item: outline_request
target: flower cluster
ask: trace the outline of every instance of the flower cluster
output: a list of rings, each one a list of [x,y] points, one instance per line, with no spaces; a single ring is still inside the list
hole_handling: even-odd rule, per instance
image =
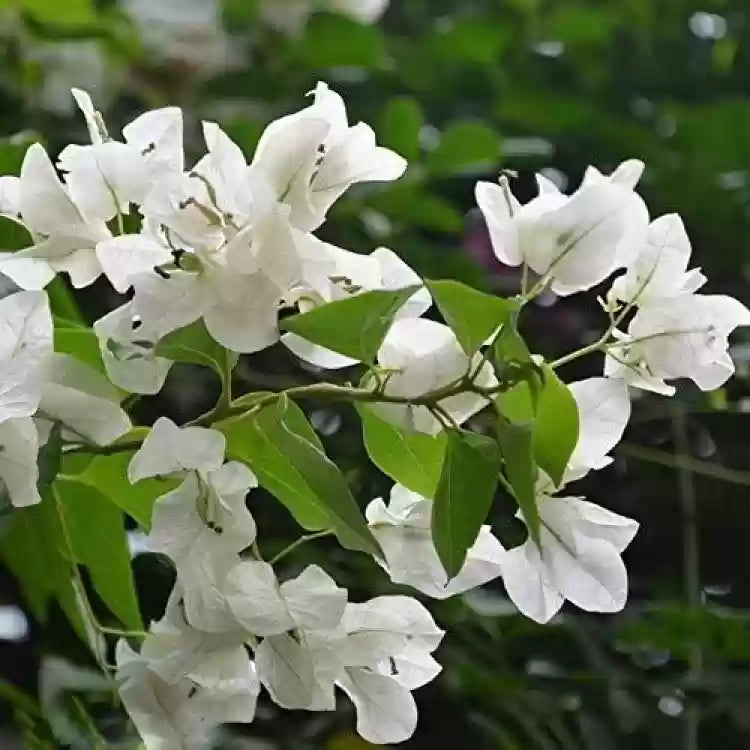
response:
[[[261,684],[283,708],[328,711],[335,709],[335,686],[346,692],[357,707],[357,730],[367,740],[378,743],[398,742],[410,737],[416,727],[417,713],[411,691],[432,680],[441,669],[431,655],[444,635],[422,604],[406,596],[383,596],[361,604],[347,603],[347,593],[322,569],[311,564],[295,578],[279,583],[272,566],[258,557],[255,524],[245,504],[245,494],[257,483],[251,471],[238,462],[224,462],[225,438],[220,432],[199,427],[180,428],[161,417],[129,466],[130,481],[167,474],[183,477],[180,487],[156,500],[150,546],[172,559],[178,576],[163,619],[152,626],[137,655],[123,639],[117,647],[118,678],[123,701],[148,747],[197,746],[219,722],[252,722]]]
[[[506,180],[478,184],[475,193],[500,261],[523,268],[523,289],[513,301],[427,284],[387,247],[363,256],[323,242],[314,235],[337,199],[354,183],[397,180],[407,167],[400,155],[380,146],[368,124],[350,124],[342,98],[320,82],[309,107],[270,123],[250,161],[215,122],[202,123],[207,153],[187,169],[182,144],[182,112],[170,107],[142,114],[113,139],[85,91],[72,92],[88,124],[90,143],[65,147],[55,167],[40,144],[29,147],[19,177],[0,176],[0,214],[23,225],[31,237],[30,247],[0,256],[0,270],[22,289],[0,301],[0,477],[13,506],[40,503],[39,446],[89,453],[139,448],[128,465],[130,483],[158,476],[180,481],[154,504],[150,546],[173,561],[177,579],[162,621],[152,624],[137,653],[125,639],[116,646],[117,676],[121,697],[148,748],[199,747],[218,723],[252,721],[261,685],[284,709],[334,710],[336,686],[349,695],[357,710],[358,732],[370,742],[398,742],[412,735],[417,720],[411,691],[432,680],[441,669],[432,656],[443,635],[424,606],[408,596],[385,596],[357,604],[317,565],[284,582],[260,555],[246,495],[259,483],[281,498],[305,528],[334,533],[345,547],[370,552],[392,581],[441,600],[499,578],[522,614],[546,623],[567,600],[586,610],[611,613],[625,606],[628,583],[621,555],[637,532],[637,523],[567,492],[567,485],[606,466],[631,417],[630,387],[672,395],[674,380],[688,378],[704,391],[722,385],[734,371],[727,339],[736,326],[750,325],[750,312],[734,298],[697,293],[705,278],[689,266],[691,246],[678,215],[651,220],[636,187],[644,165],[628,160],[607,177],[590,167],[579,190],[567,197],[540,175],[538,197],[521,206]],[[363,518],[343,477],[310,430],[274,410],[296,395],[321,395],[359,402],[408,450],[390,450],[385,469],[368,443],[373,460],[397,481],[388,501],[372,499]],[[198,324],[227,352],[223,402],[193,425],[181,427],[162,417],[143,438],[117,443],[132,427],[121,402],[124,393],[158,394],[173,363],[160,343],[174,332]],[[559,296],[588,291],[616,274],[601,303],[610,321],[600,339],[551,363],[529,352],[514,325],[522,306],[549,287]],[[61,271],[77,289],[103,276],[129,300],[93,325],[106,375],[59,350],[45,287]],[[238,354],[259,351],[280,342],[313,373],[357,366],[364,370],[359,386],[321,383],[235,399],[225,389]],[[461,510],[461,460],[477,475],[489,509],[498,480],[508,489],[529,532],[527,542],[508,549],[480,518],[460,519],[456,534],[443,532]],[[338,343],[326,322],[321,335],[280,324],[282,310],[300,322],[337,305],[364,301],[377,306],[362,322],[361,341],[376,341],[372,351]],[[225,461],[230,417],[247,420],[268,451],[247,447],[246,462]],[[604,355],[603,375],[565,386],[554,372],[567,362],[595,351]],[[544,427],[539,403],[549,396],[565,407],[570,435],[528,436]],[[422,450],[440,451],[440,476],[427,483],[408,463]],[[487,423],[527,437],[517,441],[487,439]],[[287,451],[289,476],[264,469]],[[446,323],[424,317],[434,302]],[[295,503],[313,497],[302,515]]]

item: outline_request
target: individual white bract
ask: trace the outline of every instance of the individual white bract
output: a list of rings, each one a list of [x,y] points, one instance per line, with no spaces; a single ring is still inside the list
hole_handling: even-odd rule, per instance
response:
[[[563,484],[582,477],[591,470],[599,470],[609,465],[612,460],[608,454],[620,440],[631,415],[631,405],[626,382],[618,378],[591,378],[571,383],[568,386],[576,402],[579,415],[579,433],[576,445],[563,478]]]
[[[475,380],[477,386],[489,388],[496,383],[490,363],[483,363],[479,354],[471,359],[463,352],[453,331],[446,325],[420,318],[401,318],[393,323],[378,353],[378,365],[389,372],[383,392],[388,396],[418,399],[422,395],[448,385],[477,369]],[[437,434],[445,425],[427,406],[415,404],[377,403],[374,407],[382,417],[407,430]],[[487,404],[486,398],[478,393],[466,392],[447,397],[439,402],[439,409],[458,424],[463,423]]]
[[[686,271],[691,253],[691,245],[681,218],[676,214],[667,214],[656,219],[649,225],[645,243],[624,275],[616,278],[607,297],[611,300],[641,305],[695,291],[705,283],[705,278],[699,270]]]
[[[385,556],[384,567],[393,582],[412,586],[432,598],[444,599],[474,588],[501,576],[502,545],[492,534],[488,525],[482,527],[475,543],[468,551],[466,560],[460,572],[449,580],[435,550],[430,528],[432,511],[432,501],[397,484],[391,490],[390,501],[387,507],[380,497],[369,504],[366,513],[368,523]]]

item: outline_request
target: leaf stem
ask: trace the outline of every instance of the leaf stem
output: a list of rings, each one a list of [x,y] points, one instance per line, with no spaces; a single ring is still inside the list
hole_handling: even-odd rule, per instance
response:
[[[285,557],[294,550],[310,541],[328,536],[330,536],[333,532],[329,530],[325,530],[301,536],[282,550],[270,560],[270,564],[274,565]]]

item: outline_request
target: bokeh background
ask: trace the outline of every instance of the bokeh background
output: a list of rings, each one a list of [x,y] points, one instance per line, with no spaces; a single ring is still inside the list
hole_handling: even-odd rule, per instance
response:
[[[345,95],[352,119],[373,123],[382,142],[406,156],[412,165],[400,183],[354,189],[333,208],[322,238],[360,252],[390,245],[427,278],[452,277],[507,296],[517,291],[517,273],[496,263],[473,199],[473,183],[515,170],[515,189],[524,199],[533,195],[533,173],[540,170],[562,187],[574,188],[589,162],[608,172],[624,158],[639,157],[648,164],[640,189],[655,215],[680,212],[694,241],[694,265],[704,266],[711,291],[750,300],[750,6],[742,0],[395,0],[378,20],[377,0],[0,0],[0,173],[16,173],[27,144],[40,139],[54,155],[67,142],[87,142],[85,126],[68,91],[72,85],[88,89],[113,132],[144,109],[173,104],[184,107],[188,155],[200,155],[200,119],[217,120],[249,155],[266,121],[303,106],[304,96],[320,78]],[[582,483],[588,498],[641,521],[642,530],[626,554],[632,590],[627,610],[616,616],[596,616],[567,609],[545,628],[519,617],[498,583],[459,599],[430,606],[448,634],[438,654],[445,672],[418,694],[420,726],[407,748],[462,747],[519,750],[719,749],[750,748],[750,416],[750,337],[739,334],[733,350],[739,376],[723,390],[707,395],[685,386],[673,401],[643,396],[613,466]],[[61,614],[43,626],[29,618],[12,578],[0,571],[0,748],[138,747],[138,742]],[[288,714],[262,701],[255,724],[220,740],[220,748],[360,750],[368,746],[353,734],[353,711],[345,703],[332,715]],[[522,325],[536,351],[552,356],[594,340],[605,321],[592,296],[562,300],[546,295],[526,313]],[[316,427],[363,502],[388,491],[388,481],[366,462],[354,412],[306,406]],[[206,371],[176,367],[162,396],[140,402],[136,416],[146,424],[162,412],[184,420],[213,403],[216,387]],[[288,558],[289,573],[309,562],[322,563],[358,599],[394,590],[372,562],[343,553],[322,541]],[[310,380],[286,352],[275,348],[241,361],[237,381],[246,390]],[[132,529],[134,564],[145,616],[159,618],[171,582],[170,569],[145,549],[142,537]],[[275,502],[260,495],[253,505],[265,548],[280,548],[296,536],[293,524]],[[89,322],[120,302],[103,283],[76,295],[75,302]],[[509,503],[498,502],[492,525],[508,544],[520,539]],[[0,225],[0,248],[23,247],[25,238],[7,223]],[[595,358],[568,368],[566,380],[597,374],[602,363]]]

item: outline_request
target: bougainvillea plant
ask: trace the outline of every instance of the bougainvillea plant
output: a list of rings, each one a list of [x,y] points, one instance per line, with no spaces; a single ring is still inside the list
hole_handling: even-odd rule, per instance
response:
[[[214,122],[202,123],[207,152],[194,166],[184,165],[181,110],[169,107],[141,114],[114,139],[85,91],[72,91],[89,127],[90,144],[66,146],[54,166],[41,144],[28,148],[19,176],[0,177],[0,213],[28,230],[30,247],[0,256],[0,270],[20,288],[0,301],[0,476],[12,519],[0,551],[37,618],[56,600],[114,684],[147,748],[201,747],[221,723],[252,722],[261,688],[282,708],[330,712],[339,687],[356,706],[358,733],[373,743],[394,743],[412,736],[418,719],[412,692],[441,672],[433,654],[444,635],[423,603],[406,595],[388,595],[357,603],[320,566],[312,565],[290,580],[279,580],[274,565],[298,545],[328,534],[353,555],[371,555],[391,580],[420,592],[421,599],[450,597],[499,578],[521,613],[546,623],[567,600],[586,611],[615,612],[625,605],[628,583],[621,556],[639,524],[571,493],[569,484],[607,465],[629,419],[631,388],[673,395],[673,380],[688,378],[704,391],[716,388],[733,374],[727,338],[737,326],[750,324],[750,311],[733,298],[697,293],[706,279],[688,267],[692,248],[677,214],[651,219],[636,189],[644,164],[628,160],[608,176],[590,167],[577,191],[567,196],[540,175],[538,196],[522,206],[514,196],[508,176],[475,187],[498,259],[522,270],[520,294],[503,300],[453,281],[423,280],[389,248],[361,256],[316,238],[331,205],[354,183],[397,180],[407,168],[404,158],[380,146],[365,123],[350,125],[342,98],[320,82],[308,107],[269,124],[251,161]],[[615,277],[601,301],[603,333],[597,340],[552,362],[529,348],[516,327],[524,306],[548,289],[562,296],[588,291]],[[369,457],[395,483],[387,500],[372,497],[363,514],[344,476],[325,450],[296,398],[355,404]],[[174,361],[211,366],[221,380],[221,397],[211,410],[184,426],[161,416],[151,427],[133,426],[127,408],[134,394],[157,394]],[[170,559],[177,574],[162,620],[142,625],[122,527],[121,508],[149,532],[149,547]],[[234,393],[232,373],[240,354],[257,352],[280,342],[318,381],[278,391]],[[77,289],[103,277],[129,300],[88,328],[53,314],[45,287],[62,272]],[[253,488],[260,485],[283,504],[301,528],[299,539],[272,559],[265,559],[253,515]],[[512,498],[529,536],[523,545],[507,549],[484,523],[498,495]],[[557,371],[571,360],[598,353],[605,361],[602,376],[565,384]],[[88,582],[111,612],[106,624],[94,612],[79,565],[88,568]]]

